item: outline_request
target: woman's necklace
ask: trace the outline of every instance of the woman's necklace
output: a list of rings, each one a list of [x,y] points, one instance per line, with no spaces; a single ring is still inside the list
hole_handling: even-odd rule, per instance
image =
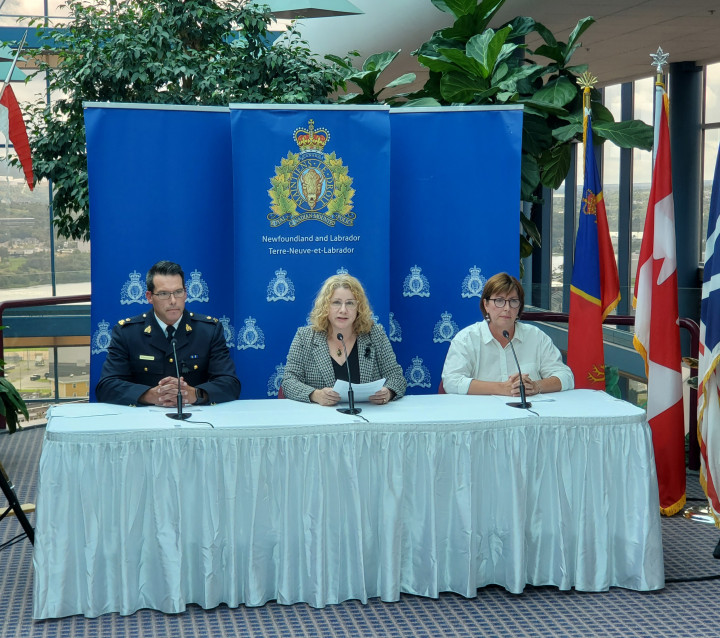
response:
[[[342,354],[342,350],[339,346],[336,351],[337,356],[340,357]]]

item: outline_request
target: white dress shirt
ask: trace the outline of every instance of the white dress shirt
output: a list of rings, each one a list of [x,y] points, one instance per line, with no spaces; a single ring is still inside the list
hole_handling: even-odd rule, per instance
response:
[[[444,389],[448,393],[467,394],[472,380],[496,382],[506,380],[518,370],[511,349],[507,343],[504,347],[493,337],[486,321],[481,321],[465,328],[456,334],[450,345],[443,368],[442,377]],[[535,381],[553,376],[560,379],[562,390],[574,389],[574,380],[572,372],[568,366],[563,363],[561,354],[548,335],[535,326],[518,322],[515,326],[513,343],[522,372]]]

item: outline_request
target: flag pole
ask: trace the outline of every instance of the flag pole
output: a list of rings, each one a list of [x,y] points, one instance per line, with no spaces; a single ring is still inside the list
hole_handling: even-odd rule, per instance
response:
[[[652,163],[654,169],[659,140],[659,135],[661,116],[661,110],[664,106],[665,85],[663,67],[666,65],[669,54],[664,52],[661,47],[658,47],[657,52],[650,55],[652,61],[651,65],[656,67],[656,75],[654,105],[654,121],[653,125],[654,131],[654,137]]]
[[[586,158],[587,142],[587,126],[588,118],[591,114],[591,90],[597,82],[597,78],[588,71],[586,71],[582,74],[581,74],[577,81],[580,87],[583,88],[583,166],[586,166],[587,156]]]

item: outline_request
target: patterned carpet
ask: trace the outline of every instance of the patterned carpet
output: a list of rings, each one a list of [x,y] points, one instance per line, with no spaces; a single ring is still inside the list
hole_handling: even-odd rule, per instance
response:
[[[77,616],[58,620],[32,621],[32,546],[24,540],[0,553],[0,637],[5,638],[51,637],[185,637],[189,638],[246,636],[250,638],[348,637],[429,638],[448,636],[525,638],[530,637],[559,637],[655,638],[720,636],[720,623],[716,610],[720,594],[720,561],[711,557],[720,533],[712,524],[688,520],[680,514],[662,521],[666,581],[664,591],[645,593],[615,588],[603,593],[564,592],[551,587],[527,587],[522,595],[513,595],[498,587],[484,587],[473,600],[446,593],[435,599],[405,596],[397,603],[384,603],[374,599],[365,605],[352,601],[317,609],[301,604],[286,606],[269,603],[261,607],[218,608],[210,610],[191,605],[185,613],[172,616],[146,609],[126,618],[112,613],[93,620]],[[10,436],[0,432],[0,458],[22,502],[34,502],[36,475],[44,428],[27,429]],[[688,472],[688,505],[703,505],[704,499],[696,473]],[[18,534],[21,528],[13,517],[0,521],[0,542]]]

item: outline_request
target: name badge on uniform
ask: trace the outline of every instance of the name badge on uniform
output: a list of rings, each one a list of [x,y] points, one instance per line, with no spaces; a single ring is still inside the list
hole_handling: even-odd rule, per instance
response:
[[[142,354],[138,356],[140,360],[145,360],[154,361],[155,357],[152,355],[142,355]]]

